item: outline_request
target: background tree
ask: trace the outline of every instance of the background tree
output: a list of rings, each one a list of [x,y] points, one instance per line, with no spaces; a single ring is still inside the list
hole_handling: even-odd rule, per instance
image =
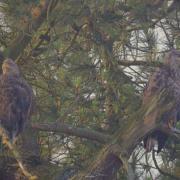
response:
[[[179,7],[179,0],[170,1],[166,0],[153,1],[137,0],[108,0],[104,1],[76,0],[57,1],[35,0],[28,1],[24,0],[6,1],[0,3],[1,18],[0,23],[0,46],[3,56],[13,58],[19,66],[24,77],[33,88],[36,98],[36,113],[32,120],[32,126],[29,126],[18,143],[20,152],[28,168],[41,179],[68,179],[72,177],[76,178],[77,173],[87,170],[95,162],[107,168],[109,179],[154,179],[176,179],[180,177],[179,170],[179,138],[172,136],[169,139],[165,149],[158,155],[145,152],[140,141],[134,150],[129,160],[127,172],[120,168],[122,164],[127,165],[125,158],[116,156],[114,152],[122,151],[124,147],[110,147],[113,153],[109,153],[104,162],[100,162],[99,154],[103,154],[115,135],[131,134],[127,129],[132,126],[130,119],[138,118],[142,121],[141,116],[136,113],[141,105],[142,93],[149,76],[157,67],[162,65],[164,54],[172,48],[179,49],[180,20]],[[15,162],[10,152],[2,146],[1,150],[0,169],[1,177],[7,180],[7,176],[18,179],[21,174],[16,167],[12,166]],[[93,178],[99,179],[106,178],[101,175]]]

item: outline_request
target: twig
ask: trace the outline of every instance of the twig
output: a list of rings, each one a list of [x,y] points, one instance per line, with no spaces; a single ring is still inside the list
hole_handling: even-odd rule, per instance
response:
[[[167,176],[171,178],[176,180],[179,179],[178,177],[167,172],[165,172],[159,167],[155,157],[155,150],[153,150],[152,153],[152,158],[154,162],[154,164],[157,169],[162,175]]]

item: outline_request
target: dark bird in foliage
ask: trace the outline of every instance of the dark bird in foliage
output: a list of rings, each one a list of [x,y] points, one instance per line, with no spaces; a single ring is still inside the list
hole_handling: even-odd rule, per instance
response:
[[[13,143],[16,138],[23,130],[27,122],[30,118],[31,112],[32,114],[33,102],[33,92],[31,88],[23,78],[21,77],[20,72],[18,67],[14,61],[10,59],[7,59],[3,62],[2,67],[2,74],[0,77],[0,124],[5,130],[10,140],[11,140]]]
[[[157,115],[156,113],[160,112],[160,109],[163,108],[161,104],[161,106],[156,104],[156,106],[154,109],[152,114],[147,118],[145,117],[146,124],[151,123],[154,121],[161,122],[162,125],[163,123],[163,127],[169,129],[169,130],[174,132],[179,133],[179,130],[175,129],[176,122],[180,119],[180,52],[175,50],[171,50],[166,56],[164,61],[164,65],[161,67],[157,68],[155,72],[150,77],[146,87],[144,91],[143,102],[143,106],[146,106],[153,98],[154,96],[159,94],[164,90],[166,91],[170,100],[174,104],[173,107],[168,110],[164,113],[162,114],[161,119],[157,119]],[[157,153],[159,153],[164,147],[166,142],[168,138],[168,134],[159,130],[155,130],[155,131],[151,133],[144,138],[144,146],[148,153],[149,152],[153,149],[156,144],[158,145]]]

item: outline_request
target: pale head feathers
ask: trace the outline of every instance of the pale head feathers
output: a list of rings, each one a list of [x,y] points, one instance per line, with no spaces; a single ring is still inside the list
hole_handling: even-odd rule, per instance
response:
[[[19,69],[17,65],[13,60],[8,58],[9,59],[5,59],[2,65],[2,70],[3,74],[7,75],[11,75],[18,76],[20,75],[20,73]]]

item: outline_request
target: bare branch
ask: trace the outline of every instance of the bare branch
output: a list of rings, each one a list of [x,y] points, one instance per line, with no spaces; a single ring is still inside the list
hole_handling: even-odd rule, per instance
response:
[[[90,140],[94,140],[99,142],[102,143],[106,143],[110,141],[111,140],[111,136],[100,133],[91,129],[85,128],[73,127],[64,123],[46,123],[41,124],[37,123],[33,123],[35,124],[32,124],[32,128],[37,130],[44,131],[53,132],[64,133],[73,136],[81,137],[82,138],[86,138]]]

